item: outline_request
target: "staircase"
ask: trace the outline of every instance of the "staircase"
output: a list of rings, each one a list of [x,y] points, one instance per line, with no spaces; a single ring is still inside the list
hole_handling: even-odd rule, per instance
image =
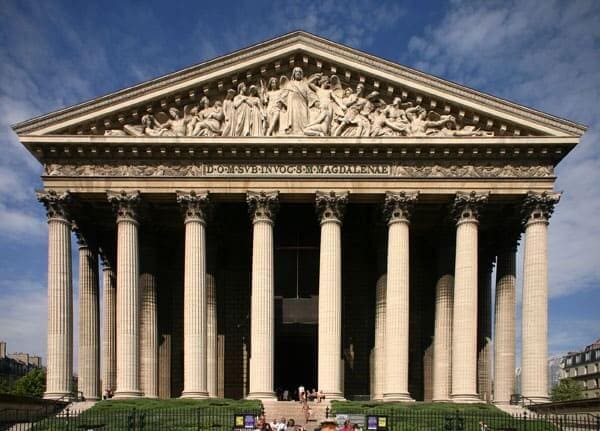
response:
[[[309,430],[316,428],[318,428],[321,422],[326,419],[326,409],[329,405],[328,401],[323,401],[320,403],[314,402],[307,402],[311,410],[311,415],[308,423],[305,421],[304,414],[301,403],[296,401],[263,401],[266,420],[270,423],[280,419],[285,418],[286,422],[290,419],[294,419],[296,424],[305,426]]]
[[[524,407],[520,405],[504,404],[496,404],[495,406],[499,409],[513,416],[517,416],[517,415],[521,416],[526,415],[530,417],[537,417],[536,413],[531,411]]]

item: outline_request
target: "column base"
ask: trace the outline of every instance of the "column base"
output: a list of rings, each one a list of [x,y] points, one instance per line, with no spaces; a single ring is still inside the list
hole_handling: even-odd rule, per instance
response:
[[[548,403],[549,401],[549,397],[547,396],[531,396],[523,395],[523,398],[525,398],[527,402],[528,401],[535,404],[542,403]]]
[[[90,396],[92,397],[83,396],[83,399],[86,401],[100,401],[101,398],[97,396]]]
[[[456,403],[467,403],[471,404],[478,403],[484,403],[484,401],[480,399],[478,395],[476,394],[452,394],[451,397],[451,402]]]
[[[43,399],[53,400],[57,400],[63,398],[70,397],[72,393],[68,392],[45,392],[43,396]]]
[[[252,393],[247,394],[246,399],[256,400],[271,401],[277,401],[277,398],[274,392],[252,392]]]
[[[121,399],[125,399],[142,398],[144,394],[140,391],[117,391],[113,397],[112,399],[118,400]]]
[[[411,397],[409,393],[386,393],[383,397],[383,401],[386,402],[415,402],[415,400]]]
[[[180,397],[182,399],[204,399],[208,398],[208,392],[200,391],[184,391]]]
[[[448,403],[452,401],[452,400],[448,398],[444,399],[442,398],[440,399],[432,399],[432,402],[435,403]]]
[[[329,392],[324,392],[325,400],[328,401],[335,400],[340,401],[344,401],[345,399],[343,393],[339,392],[333,392],[327,393]]]

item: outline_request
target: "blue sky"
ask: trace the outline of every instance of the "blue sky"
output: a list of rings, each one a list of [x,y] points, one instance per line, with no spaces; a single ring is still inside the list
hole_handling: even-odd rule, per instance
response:
[[[557,189],[565,193],[550,223],[550,353],[580,348],[600,337],[600,182],[600,3],[596,1],[473,1],[427,2],[291,1],[197,2],[111,1],[93,2],[0,0],[0,338],[9,342],[9,351],[28,351],[45,355],[47,234],[43,209],[36,201],[32,190],[40,187],[41,166],[19,143],[8,125],[107,93],[300,28],[417,69],[590,126],[580,145],[559,165]],[[77,264],[74,260],[75,287],[77,279]]]

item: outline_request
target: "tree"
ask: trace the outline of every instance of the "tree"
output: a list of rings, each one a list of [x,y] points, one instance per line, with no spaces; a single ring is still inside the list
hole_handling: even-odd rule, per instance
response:
[[[46,384],[46,375],[44,369],[37,368],[32,370],[28,373],[16,381],[12,393],[16,395],[27,396],[41,398],[45,392]]]
[[[564,378],[566,379],[561,379],[559,383],[552,389],[551,394],[551,399],[553,402],[562,401],[578,400],[583,398],[583,389],[582,384],[570,378]]]

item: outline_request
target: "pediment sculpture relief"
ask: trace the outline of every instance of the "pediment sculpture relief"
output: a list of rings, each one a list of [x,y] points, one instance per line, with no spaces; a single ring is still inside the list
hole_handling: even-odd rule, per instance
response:
[[[377,91],[367,92],[363,83],[358,83],[355,88],[344,86],[337,75],[317,73],[305,78],[302,67],[295,67],[289,76],[272,77],[266,82],[261,78],[258,83],[240,82],[235,89],[227,89],[220,99],[212,101],[205,95],[198,103],[185,105],[182,110],[174,106],[164,112],[142,115],[140,124],[125,124],[122,129],[105,130],[105,135],[155,136],[237,136],[246,137],[269,136],[321,136],[377,137],[394,136],[493,136],[493,132],[480,130],[471,125],[462,125],[453,115],[444,115],[411,102],[403,102],[399,96],[387,103]]]

